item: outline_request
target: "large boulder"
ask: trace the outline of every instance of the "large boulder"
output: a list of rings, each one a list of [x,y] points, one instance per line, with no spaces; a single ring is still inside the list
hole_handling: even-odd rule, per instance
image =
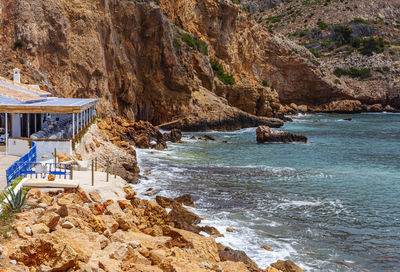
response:
[[[164,208],[172,208],[174,201],[173,199],[167,197],[161,196],[156,196],[156,202],[161,206]]]
[[[139,148],[142,148],[147,149],[151,147],[151,142],[150,144],[151,139],[146,135],[144,134],[142,134],[138,136],[135,142],[135,146]]]
[[[260,143],[265,143],[280,142],[284,143],[295,142],[307,142],[307,138],[303,135],[292,134],[292,133],[284,131],[275,130],[271,130],[269,127],[265,126],[259,126],[256,130],[257,142]]]
[[[302,269],[293,262],[289,260],[284,261],[282,260],[278,260],[278,261],[272,264],[271,263],[271,267],[278,269],[279,271],[286,272],[304,272]]]
[[[60,215],[54,212],[47,212],[49,213],[45,213],[40,217],[38,218],[37,223],[43,223],[50,229],[54,229],[58,223],[60,219]]]
[[[187,250],[184,254],[190,259],[194,261],[198,261],[203,262],[205,261],[210,262],[220,262],[220,257],[217,245],[214,238],[210,237],[205,237],[201,235],[191,232],[167,226],[163,227],[163,235],[173,238],[165,244],[170,248],[174,247],[192,249],[192,251]]]
[[[182,223],[186,223],[190,225],[195,225],[201,222],[201,218],[197,215],[195,213],[191,212],[180,205],[181,204],[174,203],[172,209],[168,215],[168,216],[170,220],[171,221],[175,223],[175,226],[179,227]]]
[[[248,257],[244,251],[236,250],[231,249],[231,248],[218,243],[217,245],[218,249],[218,253],[221,261],[241,262],[245,264],[249,271],[253,272],[257,272],[261,271],[255,262]]]
[[[164,133],[164,137],[166,141],[170,141],[175,143],[179,143],[181,142],[182,134],[180,129],[173,129],[168,133]]]
[[[180,196],[173,199],[167,197],[161,196],[156,196],[156,202],[161,206],[164,208],[172,208],[174,203],[177,203],[192,207],[196,208],[195,207],[195,206],[193,198],[190,194],[187,194]]]
[[[195,206],[193,198],[190,194],[187,194],[174,198],[174,202],[175,201],[181,204],[195,208]]]

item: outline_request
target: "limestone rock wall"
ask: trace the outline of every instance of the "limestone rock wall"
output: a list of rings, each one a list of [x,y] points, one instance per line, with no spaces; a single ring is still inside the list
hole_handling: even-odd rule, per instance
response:
[[[101,100],[97,111],[102,115],[114,116],[119,115],[130,119],[145,120],[158,124],[188,117],[218,119],[235,116],[243,116],[243,112],[269,117],[274,116],[279,110],[279,102],[297,102],[324,103],[349,97],[330,81],[324,79],[319,71],[305,59],[294,53],[289,44],[279,37],[275,37],[251,18],[238,6],[224,0],[160,0],[158,4],[152,1],[106,0],[97,1],[79,0],[70,1],[38,0],[0,0],[0,37],[0,74],[10,77],[12,68],[16,66],[22,69],[22,82],[35,82],[59,96],[72,97],[97,97]],[[225,72],[232,75],[236,82],[234,86],[225,85],[215,77],[209,59],[218,60],[224,68]],[[184,33],[206,44],[207,52],[192,47],[181,38]],[[268,82],[270,88],[262,88],[263,80]]]

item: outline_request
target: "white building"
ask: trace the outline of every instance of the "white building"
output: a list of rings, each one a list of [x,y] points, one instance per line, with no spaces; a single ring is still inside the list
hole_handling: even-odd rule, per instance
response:
[[[96,109],[97,99],[84,99],[51,97],[51,93],[41,90],[38,86],[32,85],[28,85],[20,83],[20,69],[13,69],[14,82],[0,76],[0,127],[3,128],[0,143],[4,141],[7,145],[10,143],[8,139],[47,139],[54,140],[58,139],[67,140],[72,140],[96,117]]]

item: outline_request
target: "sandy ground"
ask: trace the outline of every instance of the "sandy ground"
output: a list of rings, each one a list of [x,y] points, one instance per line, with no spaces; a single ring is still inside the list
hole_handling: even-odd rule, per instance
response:
[[[6,155],[0,155],[0,190],[5,189],[6,185],[7,187],[6,176],[6,169],[14,162],[19,158],[18,156]]]

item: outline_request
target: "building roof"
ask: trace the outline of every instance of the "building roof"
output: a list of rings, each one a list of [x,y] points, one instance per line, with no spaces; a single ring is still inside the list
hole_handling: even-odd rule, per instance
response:
[[[40,101],[29,103],[24,103],[21,101],[13,99],[0,95],[0,113],[79,113],[93,106],[95,106],[98,101],[97,99],[61,98],[57,98],[53,97]]]
[[[22,91],[14,90],[8,88],[0,85],[0,95],[3,96],[17,100],[21,102],[33,102],[38,101],[46,99],[44,98],[39,96],[31,93],[27,93]]]
[[[13,81],[6,78],[0,76],[0,86],[1,86],[14,90],[26,92],[37,95],[41,96],[45,96],[50,95],[52,94],[48,92],[34,87],[30,85],[19,83]]]
[[[0,113],[79,113],[93,106],[95,106],[98,101],[97,99],[69,98],[48,97],[50,93],[28,85],[15,82],[2,77],[0,77]]]

